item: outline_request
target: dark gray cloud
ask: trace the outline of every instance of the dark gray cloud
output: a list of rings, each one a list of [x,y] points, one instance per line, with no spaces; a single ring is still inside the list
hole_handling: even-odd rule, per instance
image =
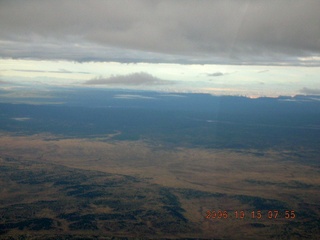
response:
[[[211,77],[217,77],[225,75],[224,74],[220,72],[217,72],[213,73],[208,73],[207,75]]]
[[[260,71],[256,72],[258,73],[262,73],[269,72],[269,70],[262,70]]]
[[[306,94],[309,95],[320,95],[320,89],[314,89],[305,87],[301,89],[300,88],[300,93]]]
[[[168,62],[183,62],[251,64],[277,64],[318,65],[320,52],[320,1],[312,0],[254,0],[205,0],[201,1],[195,0],[173,1],[138,0],[134,1],[122,0],[113,1],[95,0],[88,1],[80,0],[58,0],[54,1],[44,0],[16,1],[0,1],[0,20],[1,24],[0,41],[0,57],[64,59],[82,61],[93,60],[97,61],[112,60],[127,62],[141,61]],[[308,61],[310,56],[317,57]],[[303,62],[300,57],[306,58]]]
[[[135,73],[127,75],[120,75],[114,76],[107,78],[97,78],[90,80],[86,81],[85,84],[92,85],[116,85],[135,86],[139,86],[144,85],[142,86],[162,85],[173,84],[174,82],[175,81],[163,80],[158,78],[151,75],[147,73],[142,72],[140,73]]]
[[[6,84],[7,82],[0,79],[0,84]]]
[[[38,70],[22,69],[12,69],[13,71],[24,72],[31,72],[48,73],[56,73],[71,74],[75,73],[88,74],[92,74],[89,72],[77,71],[77,72],[65,70],[66,69],[52,70],[49,71],[45,70]]]

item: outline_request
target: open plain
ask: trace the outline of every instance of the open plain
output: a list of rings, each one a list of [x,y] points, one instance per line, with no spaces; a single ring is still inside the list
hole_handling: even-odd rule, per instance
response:
[[[240,150],[169,147],[145,141],[117,141],[107,135],[89,139],[81,138],[66,138],[49,134],[41,134],[26,136],[16,136],[3,132],[0,139],[1,167],[0,182],[2,187],[0,191],[0,226],[2,238],[22,236],[31,236],[42,239],[71,236],[81,239],[104,237],[195,238],[238,239],[273,239],[315,239],[319,236],[320,196],[320,169],[302,162],[297,155],[289,151],[260,151],[252,149]]]

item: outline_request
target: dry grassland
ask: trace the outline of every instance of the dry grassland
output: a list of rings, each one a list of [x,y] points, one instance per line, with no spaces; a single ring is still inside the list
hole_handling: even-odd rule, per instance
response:
[[[311,235],[305,235],[303,225],[304,219],[299,218],[299,211],[311,211],[316,216],[320,216],[319,204],[320,194],[320,169],[315,167],[303,164],[303,158],[300,162],[289,152],[276,152],[272,150],[261,152],[253,149],[239,151],[224,149],[176,148],[171,149],[159,145],[155,146],[143,141],[112,141],[111,137],[106,136],[98,139],[66,139],[62,137],[49,135],[17,136],[2,134],[0,138],[0,147],[1,157],[12,157],[25,161],[35,161],[44,164],[56,164],[77,169],[98,171],[104,173],[121,174],[135,177],[152,184],[167,188],[174,189],[184,211],[184,216],[197,227],[201,229],[201,233],[190,233],[187,237],[228,237],[254,239],[264,239],[270,237],[270,228],[274,237],[289,236],[293,239],[317,236],[318,232]],[[240,219],[231,218],[225,219],[205,219],[207,210],[227,210],[230,214],[242,210],[248,212],[261,210],[255,208],[255,204],[249,201],[241,200],[242,195],[255,198],[270,199],[284,203],[298,213],[297,218],[292,220],[284,219],[283,215],[278,219],[267,219],[266,215],[259,221],[250,218]],[[34,191],[30,188],[24,192],[15,192],[16,185],[13,183],[1,189],[0,193],[3,199],[9,197],[15,199],[28,194],[27,191]],[[299,221],[297,236],[290,235],[289,221]],[[37,186],[33,186],[35,194],[30,201],[43,199]],[[110,208],[103,206],[95,206],[95,212],[111,212]],[[47,201],[56,192],[48,190]],[[206,194],[197,197],[192,196],[198,192]],[[42,216],[48,216],[53,214],[44,212]],[[176,237],[179,235],[166,235],[166,237]],[[187,193],[190,189],[194,191],[191,195]],[[0,182],[1,187],[4,183]]]

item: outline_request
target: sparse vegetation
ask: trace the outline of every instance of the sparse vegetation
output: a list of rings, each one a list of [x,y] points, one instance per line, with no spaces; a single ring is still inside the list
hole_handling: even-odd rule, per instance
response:
[[[0,239],[102,239],[140,238],[271,239],[319,239],[320,197],[319,152],[319,119],[320,115],[318,102],[307,101],[301,97],[296,97],[296,101],[280,101],[268,98],[252,100],[242,97],[215,97],[203,94],[185,94],[174,102],[171,98],[162,97],[157,93],[148,93],[155,101],[140,100],[136,102],[112,98],[115,92],[103,92],[97,102],[89,104],[81,98],[76,101],[66,98],[64,104],[57,106],[0,103],[0,195]],[[13,120],[24,117],[25,121]]]

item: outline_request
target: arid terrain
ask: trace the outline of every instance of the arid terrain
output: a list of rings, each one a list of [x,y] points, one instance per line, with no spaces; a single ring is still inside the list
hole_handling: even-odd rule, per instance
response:
[[[20,236],[30,239],[54,239],[72,237],[78,239],[97,239],[113,237],[182,238],[247,239],[318,239],[320,235],[319,229],[320,207],[320,168],[304,163],[302,158],[293,152],[288,151],[247,149],[243,150],[177,147],[171,147],[145,141],[119,141],[113,140],[114,135],[102,135],[95,138],[66,138],[58,135],[40,134],[25,136],[2,132],[0,139],[0,239],[7,239]],[[306,151],[303,156],[315,158],[313,153]]]
[[[320,0],[186,0],[182,1],[118,0],[56,0],[0,1],[0,240],[127,240],[148,239],[279,240],[320,240]]]

